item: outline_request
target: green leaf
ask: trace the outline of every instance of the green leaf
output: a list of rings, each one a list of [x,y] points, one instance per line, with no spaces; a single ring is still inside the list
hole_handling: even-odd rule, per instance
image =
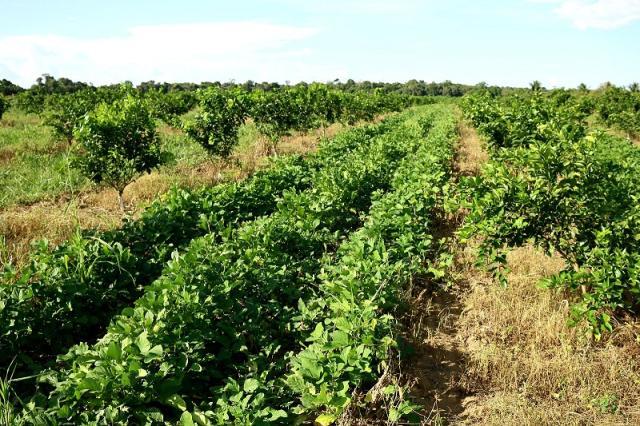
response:
[[[401,415],[401,414],[395,407],[391,407],[388,414],[388,420],[391,422],[396,422],[400,419]]]
[[[324,332],[324,328],[322,324],[323,323],[318,323],[316,326],[309,339],[311,341],[315,341],[321,338]]]
[[[186,411],[187,407],[186,403],[182,397],[176,394],[173,395],[166,399],[166,403],[182,411]]]
[[[288,416],[285,410],[273,410],[271,413],[271,415],[268,420],[272,422],[277,420],[287,418]]]
[[[336,415],[326,414],[322,414],[315,419],[315,423],[320,426],[328,426],[334,423],[336,419]]]
[[[252,393],[258,388],[260,384],[258,380],[251,378],[245,380],[243,387],[244,392],[248,393]]]
[[[186,412],[183,412],[180,418],[180,426],[194,426],[194,422],[193,421],[192,416],[189,412],[185,411]]]
[[[121,358],[122,351],[121,350],[120,345],[115,342],[111,342],[108,347],[106,354],[109,358],[115,360],[119,361]]]
[[[142,355],[144,355],[148,354],[150,349],[151,349],[151,345],[147,337],[148,336],[147,331],[143,331],[136,339],[136,344],[140,351]]]

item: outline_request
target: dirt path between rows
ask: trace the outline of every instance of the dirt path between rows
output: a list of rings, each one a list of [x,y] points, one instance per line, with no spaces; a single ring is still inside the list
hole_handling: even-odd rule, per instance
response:
[[[455,231],[464,217],[460,215],[448,217],[442,220],[435,236],[450,238],[454,255],[454,263],[446,288],[439,288],[428,282],[417,284],[412,291],[410,310],[403,320],[403,335],[410,345],[413,353],[404,359],[401,366],[402,373],[411,390],[411,399],[424,407],[425,411],[424,424],[460,423],[464,421],[466,407],[474,400],[474,396],[468,392],[462,382],[463,373],[466,363],[464,343],[458,336],[458,321],[463,309],[462,298],[470,287],[486,276],[475,269],[473,252],[455,242]],[[487,154],[475,130],[466,123],[462,121],[459,128],[460,135],[454,167],[456,179],[477,174],[482,164],[487,161]]]

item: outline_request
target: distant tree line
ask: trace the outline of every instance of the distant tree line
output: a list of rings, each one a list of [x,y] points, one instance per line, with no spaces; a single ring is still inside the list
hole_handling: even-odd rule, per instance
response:
[[[24,90],[23,88],[17,85],[6,79],[1,79],[0,82],[0,94],[5,96],[9,96],[14,95]]]
[[[457,97],[461,96],[477,87],[477,85],[465,85],[447,81],[439,83],[413,79],[404,83],[396,82],[392,83],[380,82],[347,80],[343,82],[337,79],[330,82],[324,83],[333,88],[347,92],[372,92],[377,90],[383,93],[393,93],[417,96],[446,96]],[[181,82],[177,83],[159,82],[150,79],[135,86],[127,80],[124,84],[132,86],[144,93],[152,90],[164,93],[179,91],[193,91],[210,87],[227,88],[239,88],[249,92],[258,90],[268,92],[287,87],[307,86],[313,83],[300,82],[295,84],[271,82],[258,82],[250,80],[240,83],[232,81],[226,82],[213,82],[207,81],[199,83]],[[26,89],[6,79],[0,80],[0,94],[7,96],[15,95],[24,91],[31,91],[34,95],[65,94],[73,93],[83,89],[94,87],[92,84],[73,80],[63,77],[57,78],[48,74],[42,74],[30,88]],[[120,86],[120,84],[98,86],[111,89]]]

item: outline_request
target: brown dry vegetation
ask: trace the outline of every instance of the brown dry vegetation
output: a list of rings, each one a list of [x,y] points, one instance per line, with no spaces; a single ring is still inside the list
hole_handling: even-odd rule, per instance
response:
[[[568,302],[562,294],[542,288],[538,285],[540,279],[561,270],[565,262],[560,258],[547,256],[530,247],[512,250],[507,259],[511,269],[508,287],[504,288],[489,282],[476,281],[464,299],[463,313],[458,322],[459,338],[465,347],[468,360],[463,379],[465,386],[477,393],[477,399],[465,412],[465,424],[640,424],[640,347],[638,343],[640,324],[632,320],[620,325],[602,342],[596,343],[588,339],[580,327],[572,328],[567,326]]]
[[[470,124],[465,121],[461,121],[458,129],[460,136],[460,142],[457,148],[457,153],[455,165],[455,171],[460,176],[469,176],[479,174],[481,166],[488,161],[488,155],[476,131],[472,128]]]

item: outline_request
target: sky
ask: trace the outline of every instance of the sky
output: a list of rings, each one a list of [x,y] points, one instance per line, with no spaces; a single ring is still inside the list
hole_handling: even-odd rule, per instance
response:
[[[581,83],[596,87],[606,81],[623,86],[640,79],[640,0],[325,0],[321,1],[267,0],[206,1],[202,0],[0,0],[0,76],[28,88],[43,73],[99,84],[115,83],[127,80],[137,83],[150,80],[174,82],[227,81],[275,81],[282,82],[347,80],[394,81],[420,80],[522,86],[539,79],[545,87],[574,87]]]

